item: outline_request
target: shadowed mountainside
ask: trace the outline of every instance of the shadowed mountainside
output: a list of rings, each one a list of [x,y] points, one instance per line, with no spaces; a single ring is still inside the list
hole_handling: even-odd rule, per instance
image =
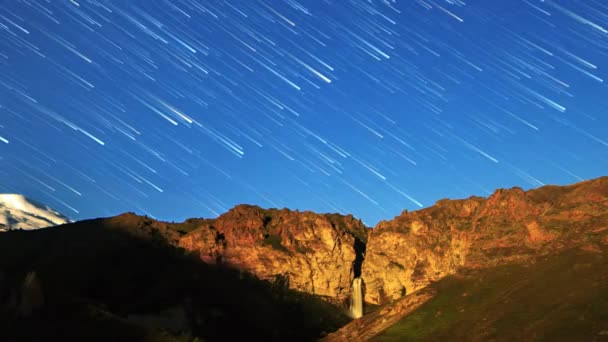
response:
[[[12,231],[0,235],[0,329],[3,339],[17,341],[61,340],[82,341],[197,340],[236,340],[244,338],[259,340],[313,340],[325,332],[333,331],[348,321],[340,309],[312,295],[289,290],[284,283],[262,281],[244,272],[221,265],[208,265],[200,261],[198,254],[189,254],[167,242],[184,234],[174,229],[180,225],[160,223],[132,215],[123,215],[114,218],[90,220],[37,231]]]

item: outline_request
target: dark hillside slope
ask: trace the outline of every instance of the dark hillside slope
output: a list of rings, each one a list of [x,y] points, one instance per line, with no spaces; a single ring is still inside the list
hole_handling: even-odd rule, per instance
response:
[[[97,219],[36,231],[15,231],[0,234],[0,330],[4,341],[36,341],[45,340],[82,341],[195,340],[233,340],[245,337],[256,340],[314,340],[324,332],[334,330],[349,320],[340,310],[314,296],[289,290],[284,284],[261,281],[246,273],[224,267],[204,264],[197,255],[191,255],[167,242],[167,237],[178,233],[158,230],[150,226],[138,226],[111,219]]]

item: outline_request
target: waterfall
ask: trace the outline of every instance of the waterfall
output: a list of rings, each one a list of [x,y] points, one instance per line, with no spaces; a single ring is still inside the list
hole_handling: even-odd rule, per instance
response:
[[[350,313],[353,318],[359,318],[363,316],[363,305],[362,282],[362,278],[353,278],[352,289],[350,309]]]

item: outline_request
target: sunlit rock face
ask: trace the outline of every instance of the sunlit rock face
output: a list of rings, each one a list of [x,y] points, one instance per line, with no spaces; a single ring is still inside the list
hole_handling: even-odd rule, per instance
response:
[[[382,304],[395,300],[426,286],[433,280],[437,280],[449,274],[455,273],[458,268],[464,264],[464,257],[467,246],[466,236],[456,233],[454,237],[446,237],[444,242],[440,240],[444,238],[423,237],[394,232],[374,231],[370,236],[370,241],[367,247],[368,252],[362,268],[362,277],[366,283],[365,301],[376,304]],[[432,245],[425,245],[429,240],[434,240]]]
[[[604,249],[608,244],[608,177],[597,179],[564,187],[548,186],[525,192],[519,188],[497,190],[488,198],[473,197],[462,200],[441,200],[431,207],[415,212],[404,212],[392,220],[381,222],[370,232],[361,274],[366,286],[365,301],[376,304],[389,302],[420,289],[432,282],[455,272],[461,267],[486,267],[513,261],[526,261],[538,256],[577,246],[592,250]]]
[[[322,296],[327,296],[337,301],[344,302],[350,298],[351,282],[357,272],[355,262],[357,258],[356,241],[361,245],[367,238],[367,229],[362,222],[350,215],[324,214],[272,209],[265,210],[255,206],[239,205],[215,220],[207,220],[199,227],[180,238],[178,244],[187,250],[197,252],[202,260],[209,263],[223,263],[252,273],[260,278],[280,282],[290,288]]]

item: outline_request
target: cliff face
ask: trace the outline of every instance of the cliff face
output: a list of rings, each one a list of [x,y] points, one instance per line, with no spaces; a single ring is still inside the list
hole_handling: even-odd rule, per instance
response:
[[[339,301],[344,301],[349,298],[351,281],[360,271],[360,264],[368,229],[359,221],[350,216],[270,209],[266,210],[255,206],[239,205],[215,220],[199,221],[200,226],[178,239],[178,245],[186,250],[198,252],[201,259],[208,263],[222,263],[250,272],[262,279],[280,282],[290,288],[322,296],[327,296]]]
[[[158,221],[128,213],[106,219],[109,225],[138,236],[147,238],[154,236],[189,252],[198,254],[201,260],[208,264],[222,264],[253,274],[258,278],[271,281],[291,289],[327,297],[331,301],[338,303],[348,301],[352,279],[360,275],[368,228],[362,222],[351,215],[327,214],[293,211],[286,209],[265,209],[250,205],[238,205],[216,219],[189,219],[182,223],[171,223]]]
[[[547,186],[526,192],[519,188],[498,190],[488,198],[473,197],[462,200],[441,200],[431,207],[415,212],[404,212],[390,221],[383,221],[370,231],[361,276],[366,284],[365,301],[378,304],[389,302],[426,286],[431,282],[453,273],[462,267],[480,268],[493,266],[514,261],[523,261],[576,246],[589,250],[603,250],[608,244],[608,176],[568,186]]]

